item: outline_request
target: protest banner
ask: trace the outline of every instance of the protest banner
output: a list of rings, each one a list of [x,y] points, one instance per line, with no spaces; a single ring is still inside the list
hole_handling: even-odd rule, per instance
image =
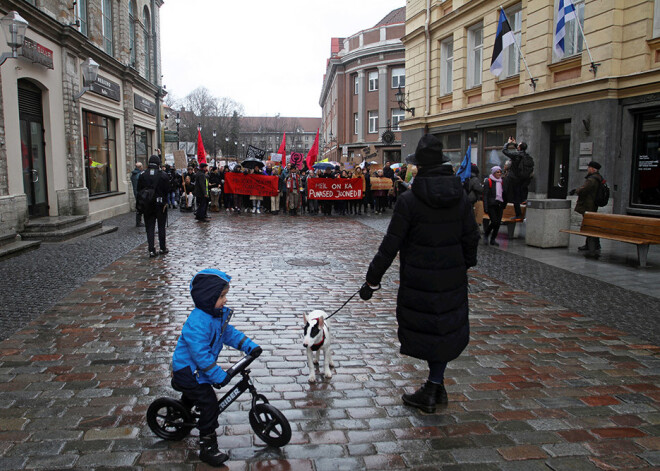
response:
[[[362,191],[363,181],[359,178],[344,179],[344,178],[337,179],[323,178],[307,178],[308,195],[308,199],[319,200],[355,200],[362,199],[363,195]]]
[[[253,174],[246,175],[239,173],[225,173],[225,193],[256,196],[276,196],[279,194],[278,185],[278,176],[272,176]]]
[[[187,166],[187,161],[186,154],[184,150],[174,150],[173,155],[174,153],[174,163],[176,168],[179,169],[185,169]]]
[[[382,190],[389,190],[393,188],[393,182],[391,179],[383,177],[371,177],[370,181],[371,183],[371,191]]]

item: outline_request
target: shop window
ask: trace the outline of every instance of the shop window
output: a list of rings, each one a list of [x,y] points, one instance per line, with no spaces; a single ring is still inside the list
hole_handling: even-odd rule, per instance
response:
[[[86,183],[90,196],[117,191],[117,162],[115,120],[107,117],[84,111],[83,116],[84,129],[83,127],[84,148]]]
[[[484,131],[484,161],[480,168],[486,177],[490,173],[490,169],[496,165],[502,167],[508,158],[502,153],[502,149],[509,137],[516,137],[516,129],[515,125],[488,129]]]
[[[152,132],[144,128],[135,126],[134,130],[135,142],[135,163],[140,162],[142,163],[144,168],[147,168],[149,155],[152,155],[152,141],[151,136]]]
[[[633,160],[631,195],[631,205],[646,207],[652,209],[660,209],[660,112],[656,111],[652,113],[647,113],[637,117],[635,137],[636,135],[635,153]]]
[[[444,134],[437,136],[442,142],[443,146],[443,154],[450,159],[453,166],[460,165],[463,155],[462,156],[461,142],[461,135],[460,131],[455,133],[450,133]]]

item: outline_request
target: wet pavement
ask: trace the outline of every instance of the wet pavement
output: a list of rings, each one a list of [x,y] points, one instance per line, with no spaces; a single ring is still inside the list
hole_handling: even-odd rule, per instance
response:
[[[290,444],[280,449],[266,447],[251,430],[248,421],[249,395],[245,394],[220,416],[221,448],[228,451],[230,470],[423,469],[464,470],[525,470],[650,469],[660,467],[660,363],[654,298],[497,249],[481,246],[479,269],[470,270],[471,344],[446,372],[450,404],[429,415],[402,405],[400,394],[416,389],[426,378],[425,363],[399,355],[394,313],[398,268],[396,261],[383,279],[383,287],[368,303],[355,299],[331,319],[335,365],[334,377],[309,385],[306,356],[301,344],[302,314],[318,307],[332,313],[358,289],[378,244],[364,241],[378,240],[387,223],[386,217],[365,219],[221,214],[208,224],[196,223],[186,214],[170,224],[168,256],[148,260],[141,233],[105,245],[121,246],[129,252],[90,274],[78,273],[76,288],[61,296],[35,320],[0,343],[0,469],[208,469],[197,458],[196,432],[181,442],[162,442],[146,426],[145,411],[154,398],[175,395],[169,385],[171,355],[180,329],[191,307],[187,284],[194,273],[210,265],[223,269],[233,276],[228,305],[235,309],[234,324],[261,345],[265,352],[251,367],[254,384],[289,419],[294,433]],[[616,327],[612,320],[618,307],[604,307],[606,319],[591,314],[594,298],[583,294],[584,282],[602,296],[623,296],[629,305],[637,301],[638,318]],[[219,358],[223,366],[229,366],[241,356],[227,348]],[[556,282],[567,291],[554,300],[550,292]],[[25,286],[14,289],[24,297]]]

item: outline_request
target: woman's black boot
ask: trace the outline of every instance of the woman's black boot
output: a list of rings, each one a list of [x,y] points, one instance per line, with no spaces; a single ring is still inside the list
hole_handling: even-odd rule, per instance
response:
[[[217,467],[222,466],[223,463],[229,459],[228,455],[218,450],[217,435],[215,432],[204,436],[200,436],[200,460],[212,466]]]
[[[415,407],[427,413],[435,413],[436,408],[438,389],[442,386],[428,381],[413,394],[404,394],[402,397],[403,402],[408,405]]]

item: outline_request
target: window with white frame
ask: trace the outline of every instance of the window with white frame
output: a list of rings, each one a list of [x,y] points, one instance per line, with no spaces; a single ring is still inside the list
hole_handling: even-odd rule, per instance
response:
[[[653,18],[653,38],[655,38],[660,37],[660,0],[655,0]]]
[[[441,42],[441,65],[440,96],[452,93],[453,89],[453,37],[449,37]]]
[[[503,73],[502,78],[509,77],[519,74],[520,70],[520,53],[518,48],[515,44],[508,47],[503,62]],[[518,4],[506,11],[507,19],[514,34],[515,38],[516,44],[521,45],[522,14],[522,4]]]
[[[77,5],[77,18],[79,22],[79,29],[82,34],[86,36],[88,35],[88,27],[87,4],[87,0],[78,0]]]
[[[573,4],[579,20],[579,25],[575,18],[565,22],[564,51],[564,58],[581,53],[584,47],[582,35],[579,28],[584,25],[584,0],[573,0]],[[556,18],[558,8],[558,0],[555,0],[555,7],[554,14]],[[560,59],[555,55],[553,47],[553,56],[556,61]],[[555,23],[553,21],[553,28]]]
[[[356,75],[354,75],[354,94],[357,95],[359,94],[359,77],[356,73]]]
[[[482,85],[482,70],[483,66],[482,62],[483,46],[483,28],[481,23],[480,23],[468,29],[468,59],[467,82],[467,89]]]
[[[400,131],[399,124],[399,123],[405,119],[405,111],[397,108],[393,108],[392,110],[391,117],[391,122],[392,130],[396,131]]]
[[[369,129],[369,133],[378,133],[378,112],[376,111],[369,111],[368,114]]]
[[[114,54],[113,39],[113,25],[112,4],[112,0],[102,0],[102,27],[103,45],[104,51],[108,54],[112,56]]]
[[[369,81],[369,91],[374,91],[378,90],[378,71],[373,71],[369,73],[368,77]]]
[[[357,135],[358,133],[359,120],[358,119],[358,113],[354,113],[354,134]]]
[[[398,87],[405,88],[405,67],[399,68],[392,68],[392,89],[397,89]]]

